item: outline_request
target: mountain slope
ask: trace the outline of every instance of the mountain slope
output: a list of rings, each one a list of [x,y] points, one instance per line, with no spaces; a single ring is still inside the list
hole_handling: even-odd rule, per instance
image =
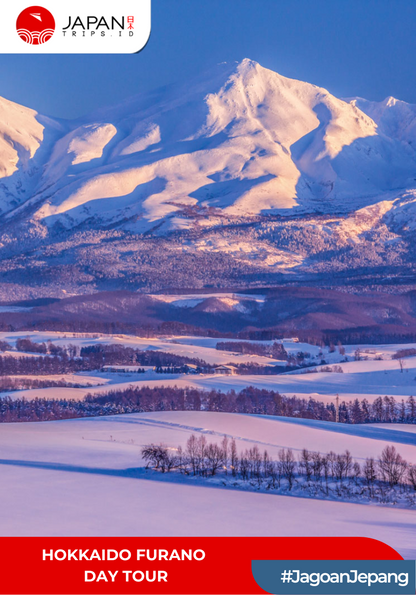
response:
[[[332,283],[344,283],[364,274],[380,278],[414,273],[411,235],[416,224],[416,107],[391,98],[379,103],[358,99],[341,100],[313,84],[288,79],[247,59],[235,64],[222,64],[188,82],[158,89],[70,122],[55,121],[5,100],[0,100],[0,282],[7,276],[6,296],[15,286],[41,287],[19,297],[95,291],[101,289],[223,286],[242,286],[332,276]]]
[[[72,124],[72,129],[56,143],[31,203],[36,205],[34,217],[49,227],[58,221],[69,228],[93,217],[107,224],[125,221],[135,222],[137,231],[147,228],[149,223],[171,217],[190,207],[204,210],[209,207],[231,216],[248,216],[271,212],[292,210],[304,212],[352,210],[375,202],[372,197],[394,190],[415,186],[416,156],[409,137],[393,124],[379,126],[359,108],[359,100],[348,103],[313,85],[285,78],[249,60],[236,65],[224,65],[188,85],[178,85],[136,98],[120,106],[99,112]],[[187,222],[174,220],[173,226],[181,227]],[[24,121],[21,126],[34,136]],[[366,110],[376,114],[377,108]]]
[[[2,98],[0,98],[0,214],[14,208],[29,198],[31,192],[36,186],[41,174],[41,169],[49,155],[50,148],[63,129],[62,125],[46,117],[38,115],[35,111]]]
[[[394,98],[391,96],[380,102],[373,102],[360,98],[350,99],[350,103],[358,108],[374,120],[378,127],[379,131],[388,136],[399,140],[414,146],[416,145],[416,106]]]

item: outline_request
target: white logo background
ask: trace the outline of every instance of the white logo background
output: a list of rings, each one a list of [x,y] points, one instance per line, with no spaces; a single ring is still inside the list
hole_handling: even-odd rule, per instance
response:
[[[0,23],[0,53],[27,54],[112,54],[135,53],[142,49],[146,44],[150,35],[151,25],[151,0],[89,0],[74,0],[67,2],[60,0],[15,0],[3,5]],[[56,28],[52,38],[40,45],[31,45],[22,40],[16,32],[16,20],[20,13],[28,7],[36,5],[41,6],[49,10],[54,16]],[[125,27],[120,37],[118,28],[113,31],[109,31],[104,27],[100,27],[92,37],[88,30],[83,37],[81,27],[73,28],[78,34],[74,37],[68,28],[65,37],[62,31],[68,24],[70,16],[74,22],[78,15],[85,25],[89,16],[104,17],[110,25],[112,16],[119,20],[124,16],[125,20]],[[134,16],[134,35],[129,35],[127,16]],[[101,36],[101,31],[105,31],[105,36]]]

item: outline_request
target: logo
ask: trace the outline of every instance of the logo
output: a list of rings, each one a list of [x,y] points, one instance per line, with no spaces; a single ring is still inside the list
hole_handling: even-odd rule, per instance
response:
[[[77,37],[79,38],[87,36],[91,38],[108,37],[122,37],[123,33],[127,33],[130,38],[134,35],[135,23],[135,17],[132,15],[126,17],[122,16],[114,17],[116,16],[91,16],[83,17],[79,16],[69,16],[68,22],[67,26],[62,29],[63,36],[72,38]]]
[[[55,29],[55,21],[53,15],[45,8],[38,6],[32,6],[22,11],[18,17],[16,23],[17,32],[20,38],[27,43],[33,45],[39,45],[45,43],[53,36]]]

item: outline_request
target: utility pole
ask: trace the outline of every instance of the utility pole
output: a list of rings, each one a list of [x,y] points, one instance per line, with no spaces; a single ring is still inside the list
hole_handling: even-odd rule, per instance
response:
[[[337,393],[336,398],[336,420],[335,418],[336,423],[339,423],[339,396]]]

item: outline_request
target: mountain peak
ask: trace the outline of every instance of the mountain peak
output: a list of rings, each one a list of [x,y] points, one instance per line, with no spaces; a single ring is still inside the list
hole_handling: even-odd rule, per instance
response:
[[[391,107],[397,104],[399,100],[398,100],[392,96],[389,96],[385,98],[385,99],[382,103],[387,107]]]
[[[257,68],[262,68],[260,64],[257,62],[249,58],[245,58],[238,62],[237,63],[237,68],[239,72],[243,73],[247,73],[251,72],[256,71],[259,69]]]
[[[306,82],[284,77],[248,58],[238,62],[220,65],[186,83],[155,90],[68,124],[68,129],[47,134],[54,142],[41,153],[42,134],[33,132],[29,137],[38,139],[30,156],[41,157],[37,176],[31,176],[30,192],[9,192],[2,206],[4,212],[10,211],[10,206],[18,206],[9,217],[19,217],[21,213],[31,212],[35,220],[50,229],[57,225],[69,228],[94,220],[97,225],[111,225],[120,222],[137,232],[145,231],[160,223],[168,228],[192,226],[192,219],[183,215],[190,209],[228,217],[244,217],[277,213],[353,210],[362,197],[376,197],[393,189],[409,187],[416,167],[415,151],[403,147],[395,126],[385,125],[380,135],[383,109],[372,107],[365,100],[357,99],[347,103],[331,95],[327,90]],[[398,105],[389,97],[384,107]],[[26,188],[28,183],[19,178],[20,187]]]

